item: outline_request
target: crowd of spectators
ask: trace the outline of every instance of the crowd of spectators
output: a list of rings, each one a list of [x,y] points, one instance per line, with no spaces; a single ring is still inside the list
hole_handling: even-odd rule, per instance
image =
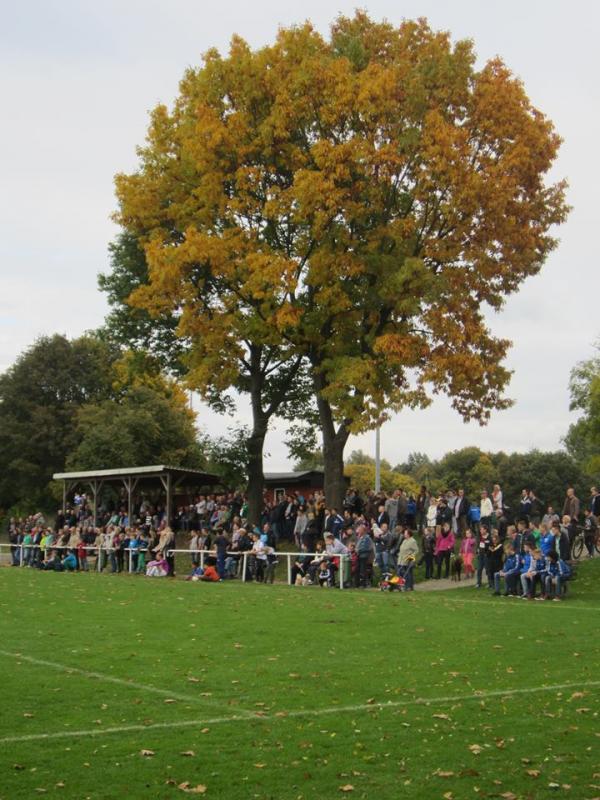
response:
[[[114,509],[99,509],[95,519],[88,496],[75,494],[71,507],[57,513],[53,527],[39,514],[9,521],[8,531],[13,565],[50,570],[132,572],[160,578],[175,575],[175,551],[184,547],[189,551],[191,580],[218,581],[241,576],[245,564],[245,579],[269,584],[274,581],[282,543],[297,552],[291,564],[291,583],[331,586],[338,582],[350,587],[369,587],[393,575],[401,577],[403,590],[413,590],[415,568],[422,565],[425,579],[455,576],[473,579],[478,589],[487,586],[498,595],[503,585],[505,595],[535,596],[538,586],[544,596],[559,596],[570,573],[571,550],[575,537],[583,530],[588,556],[593,556],[598,533],[600,494],[593,486],[589,503],[583,507],[572,488],[568,489],[560,514],[550,506],[544,506],[532,489],[524,489],[517,509],[507,509],[501,488],[496,484],[490,492],[483,490],[475,502],[470,501],[461,487],[434,496],[423,486],[415,498],[399,489],[389,494],[370,491],[363,498],[355,489],[348,489],[341,508],[329,507],[319,491],[305,497],[296,491],[274,502],[265,501],[259,525],[248,526],[246,498],[241,494],[201,495],[177,509],[170,527],[163,507],[144,499],[134,507],[131,521],[118,501]]]

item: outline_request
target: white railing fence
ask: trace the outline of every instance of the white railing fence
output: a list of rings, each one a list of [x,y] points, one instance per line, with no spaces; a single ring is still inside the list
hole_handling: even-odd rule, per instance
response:
[[[329,554],[325,552],[282,552],[276,551],[273,555],[279,560],[285,557],[287,584],[292,585],[293,563],[309,557],[314,560],[326,560],[337,565],[333,575],[337,577],[339,589],[344,589],[350,578],[350,568],[349,554]],[[22,567],[38,560],[41,550],[45,558],[50,551],[65,550],[78,551],[81,547],[66,545],[53,545],[43,548],[38,544],[26,544],[0,543],[0,555],[4,549],[9,551],[12,562]],[[108,563],[110,555],[118,552],[119,548],[105,547],[98,545],[85,545],[83,549],[96,557],[94,571],[101,572]],[[261,560],[266,564],[266,559],[260,558],[261,554],[250,551],[227,551],[226,556],[232,557],[241,563],[241,581],[246,582],[248,573],[249,559]],[[168,557],[185,554],[198,563],[203,568],[207,557],[216,558],[216,550],[169,549],[166,553]],[[136,571],[137,565],[135,557],[141,553],[145,556],[156,551],[149,548],[123,548],[123,552],[127,553],[127,572],[131,574]],[[19,551],[16,558],[15,551]]]

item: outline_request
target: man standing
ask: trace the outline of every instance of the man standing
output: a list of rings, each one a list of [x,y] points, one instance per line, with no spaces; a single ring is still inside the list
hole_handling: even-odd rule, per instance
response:
[[[600,494],[595,486],[591,488],[591,495],[590,508],[591,512],[596,518],[600,518]]]
[[[460,488],[454,504],[453,513],[453,528],[454,532],[461,536],[465,533],[467,516],[469,509],[469,502],[464,493],[464,489]]]
[[[594,556],[596,542],[598,531],[598,521],[596,516],[592,513],[590,509],[586,509],[584,513],[585,514],[584,529],[584,540],[590,559]]]
[[[563,507],[562,514],[570,517],[573,522],[578,522],[580,513],[580,502],[576,495],[573,487],[568,487],[565,500]]]
[[[359,584],[361,588],[367,588],[369,581],[374,552],[373,541],[369,534],[365,525],[361,524],[356,529],[357,536],[356,549],[358,557]]]
[[[389,519],[389,529],[394,530],[396,526],[398,518],[398,490],[394,490],[393,494],[389,494],[385,502],[385,512],[387,512]]]
[[[422,485],[419,493],[416,499],[416,525],[419,532],[421,534],[426,523],[427,512],[429,504],[429,497],[426,486]]]
[[[519,510],[519,519],[525,520],[529,522],[531,511],[531,501],[528,489],[523,489],[521,495]]]

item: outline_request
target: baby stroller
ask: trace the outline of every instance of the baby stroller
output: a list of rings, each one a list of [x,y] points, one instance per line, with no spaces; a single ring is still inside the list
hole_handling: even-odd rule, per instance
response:
[[[402,582],[402,586],[401,591],[414,591],[414,578],[413,574],[415,565],[415,560],[413,556],[408,556],[406,565],[399,565],[397,569],[397,576]]]
[[[379,587],[380,591],[402,591],[406,580],[404,578],[389,572],[384,572],[379,583]]]

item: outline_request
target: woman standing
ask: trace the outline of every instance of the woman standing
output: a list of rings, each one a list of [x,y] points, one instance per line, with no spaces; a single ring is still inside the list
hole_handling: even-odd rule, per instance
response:
[[[435,554],[437,562],[437,579],[439,580],[441,576],[442,565],[445,561],[445,578],[449,578],[450,561],[450,557],[455,545],[455,538],[449,522],[444,522],[442,526],[441,533],[436,542],[435,549]]]

